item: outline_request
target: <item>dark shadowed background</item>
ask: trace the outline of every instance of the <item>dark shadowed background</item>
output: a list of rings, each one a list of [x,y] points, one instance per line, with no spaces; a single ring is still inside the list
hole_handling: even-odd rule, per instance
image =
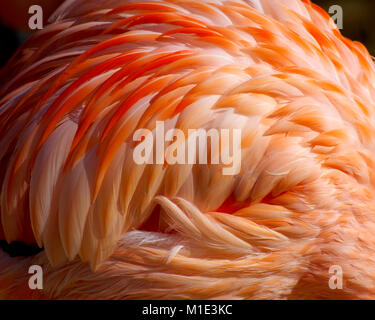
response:
[[[343,29],[340,31],[348,38],[362,42],[368,49],[373,56],[375,56],[375,0],[315,0],[314,3],[320,6],[328,12],[330,7],[334,5],[340,5],[343,9]]]
[[[44,11],[44,22],[46,23],[49,16],[63,0],[0,0],[0,67],[4,65],[17,48],[29,35],[31,31],[27,28],[27,23],[30,16],[28,12],[29,7],[36,4],[41,5]],[[366,45],[371,54],[375,56],[375,0],[314,0],[313,2],[319,5],[328,12],[331,5],[340,5],[343,9],[343,28],[342,33],[351,39],[359,41]]]

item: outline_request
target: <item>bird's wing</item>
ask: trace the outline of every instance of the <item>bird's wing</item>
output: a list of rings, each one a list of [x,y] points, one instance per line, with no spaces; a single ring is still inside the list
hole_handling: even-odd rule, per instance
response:
[[[323,11],[309,2],[293,0],[221,1],[164,0],[160,1],[72,1],[64,3],[52,18],[52,22],[25,43],[1,73],[3,85],[0,91],[0,128],[1,238],[11,241],[35,242],[44,247],[51,262],[58,265],[78,256],[96,266],[112,253],[119,238],[130,230],[141,229],[157,208],[161,208],[164,223],[184,236],[207,242],[210,249],[226,248],[257,252],[278,248],[289,239],[312,239],[319,231],[319,215],[336,210],[330,203],[338,192],[334,178],[349,186],[355,180],[362,196],[360,185],[370,184],[372,160],[370,150],[374,145],[374,128],[375,68],[367,51],[360,45],[344,38]],[[155,129],[155,120],[163,121],[171,128],[237,128],[242,129],[242,166],[238,175],[222,176],[222,166],[204,165],[165,166],[161,165],[136,165],[132,158],[134,149],[133,134],[137,128]],[[332,169],[346,173],[345,177],[332,175]]]

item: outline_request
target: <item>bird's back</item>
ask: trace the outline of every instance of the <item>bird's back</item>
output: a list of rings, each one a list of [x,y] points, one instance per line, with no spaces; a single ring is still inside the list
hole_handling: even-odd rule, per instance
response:
[[[325,12],[308,1],[288,0],[221,1],[217,0],[107,1],[68,0],[54,14],[49,25],[29,39],[1,72],[0,107],[0,196],[1,212],[0,239],[40,245],[44,251],[30,258],[11,258],[1,251],[0,297],[64,298],[239,299],[264,298],[370,298],[374,292],[374,233],[375,67],[366,49],[360,44],[344,38]],[[139,164],[133,159],[141,141],[134,141],[134,135],[140,128],[157,134],[158,124],[163,124],[165,131],[174,128],[185,134],[191,129],[231,133],[227,140],[221,135],[218,149],[212,149],[213,142],[207,144],[210,155],[227,147],[232,150],[233,170],[224,175],[228,163],[167,163],[162,151],[162,162]],[[44,289],[36,292],[25,288],[27,265],[40,264],[45,272]],[[344,289],[334,291],[329,287],[330,267],[336,265],[343,268]],[[241,133],[239,146],[231,138],[237,128]],[[188,149],[188,140],[181,140],[182,145]]]

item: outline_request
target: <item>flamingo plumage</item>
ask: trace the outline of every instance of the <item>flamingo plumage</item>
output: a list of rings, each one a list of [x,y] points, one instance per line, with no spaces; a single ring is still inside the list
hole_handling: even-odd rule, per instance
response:
[[[0,240],[38,245],[43,251],[31,257],[12,257],[0,250],[0,298],[16,299],[371,299],[375,293],[375,67],[371,57],[364,46],[343,37],[327,13],[307,0],[155,0],[67,0],[52,16],[49,24],[26,41],[1,72],[0,107]],[[242,129],[240,173],[224,177],[220,165],[200,164],[191,165],[135,164],[131,156],[135,147],[131,135],[139,128],[154,129],[158,119],[175,128],[237,128]],[[41,265],[44,273],[44,290],[28,289],[28,265]],[[333,290],[328,286],[331,265],[342,266],[344,283],[342,290]]]

